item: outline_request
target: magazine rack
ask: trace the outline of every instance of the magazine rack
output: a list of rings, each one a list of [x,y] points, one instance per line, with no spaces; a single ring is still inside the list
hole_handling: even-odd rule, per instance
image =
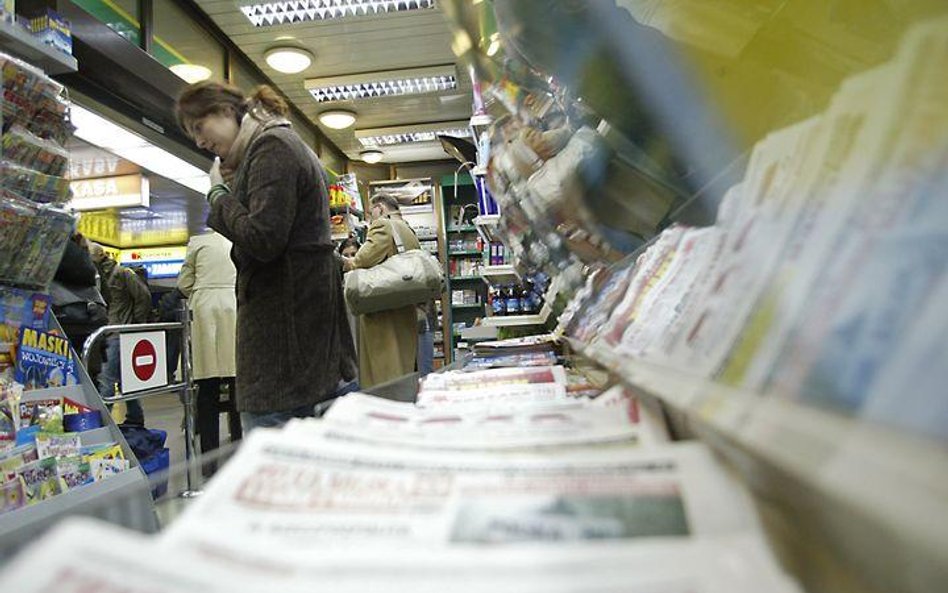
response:
[[[531,3],[495,0],[493,8],[509,60],[488,59],[484,43],[464,54],[482,80],[512,82],[529,91],[572,101],[576,110],[610,123],[602,137],[618,159],[645,171],[642,146],[661,145],[660,155],[672,155],[662,171],[674,187],[686,183],[691,197],[675,207],[667,222],[709,225],[727,189],[742,179],[752,145],[759,139],[824,111],[841,82],[892,59],[910,23],[947,28],[945,5],[921,0],[912,20],[897,10],[884,17],[869,10],[841,17],[816,1],[715,4],[627,2],[560,3],[548,0]],[[789,569],[812,591],[942,591],[948,581],[948,455],[944,442],[915,430],[891,428],[856,413],[847,415],[800,401],[735,388],[692,374],[693,369],[651,365],[602,346],[569,339],[572,349],[611,371],[636,392],[662,404],[679,438],[698,437],[727,458],[754,492],[775,547]],[[457,30],[478,41],[491,38],[475,8],[454,0],[444,7]],[[872,29],[863,18],[882,17],[888,24]],[[926,402],[934,415],[944,409],[943,400]],[[542,76],[523,75],[532,69]],[[686,169],[685,178],[672,175]]]
[[[80,384],[66,387],[26,392],[23,398],[27,400],[51,396],[65,396],[100,412],[104,426],[94,430],[80,433],[83,446],[114,441],[120,445],[131,466],[128,470],[100,481],[68,491],[34,505],[0,515],[0,563],[11,556],[20,548],[30,543],[45,530],[66,516],[83,515],[95,517],[143,532],[154,532],[159,530],[148,479],[107,409],[86,369],[79,364]],[[51,315],[51,326],[60,329],[58,322]],[[81,359],[73,348],[75,360]]]
[[[67,397],[100,412],[103,426],[95,430],[79,433],[83,445],[111,442],[119,443],[130,466],[128,470],[100,481],[68,491],[38,503],[0,515],[0,563],[20,548],[32,542],[46,529],[67,515],[89,515],[145,532],[157,531],[158,525],[148,480],[101,398],[86,370],[81,364],[77,365],[81,381],[77,385],[49,390],[30,391],[24,394],[25,401],[45,395]],[[76,60],[42,43],[17,26],[4,22],[0,26],[0,50],[9,52],[43,69],[48,74],[74,72],[77,68]],[[55,316],[50,313],[50,328],[64,334]],[[42,287],[49,279],[45,278],[22,285],[29,288]],[[74,350],[82,345],[71,344],[74,360],[82,360]]]

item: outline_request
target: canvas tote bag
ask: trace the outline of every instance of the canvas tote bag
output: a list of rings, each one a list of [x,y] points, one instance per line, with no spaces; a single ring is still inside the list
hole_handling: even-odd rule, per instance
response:
[[[442,293],[443,275],[439,261],[428,252],[420,249],[406,250],[396,226],[390,222],[397,253],[373,268],[352,270],[346,274],[344,293],[347,304],[352,313],[359,315],[394,309],[426,302],[438,297]]]

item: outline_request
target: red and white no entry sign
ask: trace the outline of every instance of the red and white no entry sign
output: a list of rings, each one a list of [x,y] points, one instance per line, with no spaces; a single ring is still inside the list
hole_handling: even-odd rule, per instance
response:
[[[149,340],[141,339],[134,346],[132,352],[132,369],[137,378],[142,381],[148,381],[154,374],[156,367],[156,351],[154,346]]]
[[[124,395],[147,389],[162,387],[168,384],[165,342],[165,332],[143,332],[120,335],[121,381],[121,390]]]

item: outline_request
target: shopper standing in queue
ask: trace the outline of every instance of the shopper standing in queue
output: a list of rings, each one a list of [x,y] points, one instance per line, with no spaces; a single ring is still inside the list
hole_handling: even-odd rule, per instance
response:
[[[100,245],[92,244],[90,248],[93,263],[99,271],[108,306],[108,325],[119,325],[142,324],[150,322],[152,303],[148,285],[133,271],[119,265],[109,257]],[[120,340],[118,334],[112,334],[106,340],[106,357],[99,376],[99,392],[103,398],[115,397],[116,386],[120,383]],[[144,425],[144,410],[140,400],[127,400],[125,424]]]
[[[409,306],[359,316],[359,379],[362,389],[398,378],[415,371],[418,339],[416,305]],[[412,229],[402,218],[397,200],[389,195],[381,194],[372,197],[370,215],[371,221],[365,242],[353,258],[345,260],[346,270],[369,268],[380,264],[398,252],[393,234],[397,232],[405,250],[420,249],[420,244]]]
[[[231,255],[237,271],[237,403],[245,432],[262,426],[279,426],[294,417],[313,416],[315,405],[331,397],[340,381],[355,378],[355,351],[347,325],[339,267],[333,257],[326,175],[316,155],[289,126],[286,103],[270,87],[260,86],[248,97],[231,85],[205,81],[189,87],[177,101],[178,122],[198,146],[219,156],[210,172],[212,187],[207,196],[210,203],[209,226],[234,243]]]
[[[198,387],[197,404],[197,422],[202,454],[207,454],[219,447],[219,424],[221,384],[228,384],[231,399],[236,396],[235,378],[236,372],[236,300],[235,296],[236,270],[230,259],[231,242],[217,232],[190,237],[185,261],[178,278],[177,287],[188,300],[188,307],[192,314],[191,336],[192,374]],[[216,463],[204,467],[205,475],[215,472]],[[239,440],[242,434],[238,425],[236,434],[231,434],[231,440]]]

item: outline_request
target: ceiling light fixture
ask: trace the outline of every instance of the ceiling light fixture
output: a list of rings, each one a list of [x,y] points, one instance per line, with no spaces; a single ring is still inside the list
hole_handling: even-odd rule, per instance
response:
[[[194,84],[206,80],[211,77],[212,71],[207,67],[195,64],[180,63],[170,66],[170,70],[175,74],[190,84]]]
[[[169,179],[202,194],[206,193],[210,188],[208,174],[199,168],[101,116],[73,103],[70,110],[72,123],[76,128],[74,135],[88,143],[101,148],[156,174]]]
[[[302,48],[289,46],[280,46],[268,49],[264,55],[266,63],[272,68],[277,71],[286,74],[297,74],[309,68],[313,61],[313,54],[307,50]]]
[[[355,135],[363,147],[372,147],[391,146],[401,144],[437,141],[437,136],[444,135],[466,138],[472,135],[467,121],[457,121],[428,124],[423,124],[393,127],[356,130]]]
[[[317,116],[320,122],[327,127],[339,130],[347,128],[353,125],[356,120],[356,113],[346,110],[329,110],[321,113]]]
[[[334,19],[347,17],[431,9],[435,7],[435,0],[298,0],[290,2],[286,1],[262,1],[243,0],[240,11],[257,27]]]
[[[371,149],[367,150],[364,150],[359,153],[360,158],[365,162],[370,164],[374,164],[380,162],[384,156],[384,154],[382,151],[375,149]]]
[[[440,66],[366,73],[353,75],[306,79],[305,87],[317,102],[351,100],[441,92],[457,88],[457,74],[453,64]]]

